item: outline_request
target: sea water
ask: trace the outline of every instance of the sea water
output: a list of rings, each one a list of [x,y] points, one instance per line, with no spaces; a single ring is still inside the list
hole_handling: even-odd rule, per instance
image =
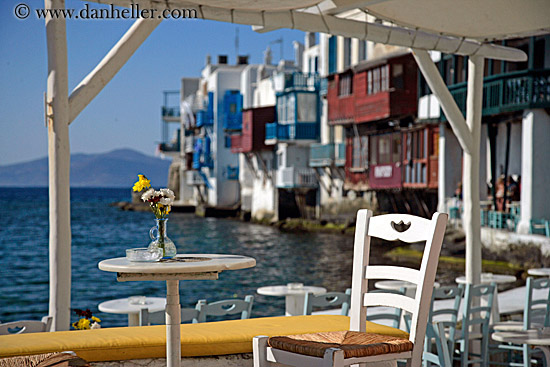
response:
[[[330,291],[344,291],[351,284],[353,236],[313,233],[285,233],[274,227],[253,224],[227,219],[201,218],[192,214],[170,213],[166,232],[176,244],[178,253],[219,253],[245,255],[257,259],[256,268],[222,272],[216,280],[180,281],[180,298],[182,307],[193,307],[200,298],[212,302],[217,300],[255,295],[252,317],[284,315],[284,297],[259,296],[255,290],[262,286],[295,283],[325,287]],[[106,189],[72,188],[71,192],[72,268],[71,308],[89,309],[102,320],[101,327],[127,326],[127,316],[98,312],[98,304],[104,301],[137,295],[166,297],[166,283],[158,281],[117,282],[115,273],[98,270],[98,263],[102,260],[115,257],[124,257],[126,248],[147,247],[149,240],[149,229],[156,224],[152,212],[123,211],[108,204],[130,200],[130,189]],[[26,319],[37,320],[48,314],[49,290],[49,239],[48,188],[3,188],[0,192],[0,323]],[[72,322],[79,318],[72,312]]]

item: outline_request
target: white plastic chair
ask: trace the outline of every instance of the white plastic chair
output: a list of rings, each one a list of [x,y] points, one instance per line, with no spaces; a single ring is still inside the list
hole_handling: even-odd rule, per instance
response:
[[[198,318],[198,322],[206,322],[208,316],[224,316],[241,314],[241,319],[246,319],[250,318],[252,308],[254,299],[253,295],[247,295],[244,300],[240,299],[231,299],[208,303],[205,301],[196,305],[199,312]]]
[[[347,316],[349,313],[351,294],[351,290],[352,289],[348,288],[345,293],[341,292],[329,292],[324,294],[316,295],[312,293],[307,293],[305,297],[304,306],[304,315],[311,315],[314,307],[320,307],[324,308],[341,306],[341,315]]]
[[[370,210],[360,210],[357,215],[354,249],[354,259],[352,285],[350,331],[316,333],[282,337],[257,336],[253,339],[254,367],[269,366],[274,362],[287,365],[300,366],[342,366],[368,362],[391,361],[394,365],[398,359],[408,359],[407,365],[416,367],[421,365],[426,327],[437,266],[447,220],[447,214],[435,213],[431,220],[404,214],[392,214],[373,217]],[[372,236],[391,241],[399,240],[410,243],[426,241],[422,262],[419,270],[398,266],[379,266],[369,265],[370,240]],[[367,308],[371,306],[383,306],[400,308],[411,313],[411,331],[408,339],[379,335],[365,332]],[[368,293],[368,279],[391,279],[411,282],[417,285],[415,299],[401,295],[389,293]]]
[[[0,335],[5,335],[26,333],[30,333],[45,332],[50,331],[52,320],[53,318],[50,316],[44,316],[40,321],[36,321],[24,320],[6,323],[0,324]]]

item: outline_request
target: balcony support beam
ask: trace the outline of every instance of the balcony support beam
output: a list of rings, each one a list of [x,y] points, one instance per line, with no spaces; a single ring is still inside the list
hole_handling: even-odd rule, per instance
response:
[[[48,61],[47,92],[47,109],[49,188],[49,313],[53,318],[51,331],[58,331],[69,330],[70,318],[71,283],[71,237],[70,214],[70,187],[69,183],[70,169],[70,161],[68,89],[68,70],[66,24],[65,17],[52,17],[48,15],[45,22],[46,29]],[[45,9],[65,9],[65,0],[45,0]]]
[[[117,73],[160,23],[162,19],[149,19],[141,18],[136,20],[128,30],[100,62],[80,83],[72,92],[69,98],[69,125],[82,111],[99,93]]]
[[[484,63],[485,59],[481,56],[474,56],[469,58],[468,65],[468,85],[466,109],[466,122],[470,131],[472,140],[472,149],[468,152],[464,150],[463,157],[463,227],[465,232],[466,242],[466,264],[465,273],[467,282],[473,284],[479,284],[481,272],[482,246],[481,240],[480,205],[480,184],[479,180],[480,172],[480,147],[481,125],[483,94],[483,85]]]

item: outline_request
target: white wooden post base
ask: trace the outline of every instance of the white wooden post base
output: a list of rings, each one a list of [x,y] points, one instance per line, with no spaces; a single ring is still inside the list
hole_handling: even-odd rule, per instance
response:
[[[181,341],[180,334],[181,314],[181,310],[179,296],[179,280],[166,280],[167,288],[166,320],[166,337],[167,367],[181,367]]]

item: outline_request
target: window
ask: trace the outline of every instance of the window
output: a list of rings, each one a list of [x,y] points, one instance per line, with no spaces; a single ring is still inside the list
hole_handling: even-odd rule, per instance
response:
[[[367,94],[374,94],[385,91],[389,90],[389,65],[385,65],[380,67],[372,69],[367,72]]]
[[[350,73],[346,73],[348,74],[344,74],[340,75],[339,82],[339,88],[338,95],[341,96],[347,96],[352,94],[352,74]]]
[[[404,78],[403,65],[401,64],[393,64],[392,67],[392,84],[394,88],[399,89],[404,89]]]
[[[316,94],[312,93],[298,93],[297,96],[298,100],[297,101],[298,105],[297,116],[297,122],[317,122],[317,101]]]
[[[378,137],[376,136],[371,136],[370,139],[370,143],[369,152],[370,150],[369,156],[369,160],[371,165],[377,165],[378,163],[377,149],[378,143]]]
[[[368,136],[356,136],[353,138],[352,161],[352,168],[363,168],[367,167],[368,149]]]
[[[378,140],[378,158],[379,164],[384,164],[391,163],[391,136],[389,135],[383,135],[385,136],[380,136]]]
[[[350,66],[351,62],[351,38],[346,37],[345,39],[344,37],[344,69],[348,68]]]
[[[399,133],[394,133],[392,139],[392,163],[396,163],[401,161],[401,134]]]
[[[337,50],[337,36],[332,36],[329,38],[328,45],[328,74],[332,74],[336,72]]]
[[[367,60],[367,45],[366,41],[359,40],[358,51],[358,57],[359,61]]]

